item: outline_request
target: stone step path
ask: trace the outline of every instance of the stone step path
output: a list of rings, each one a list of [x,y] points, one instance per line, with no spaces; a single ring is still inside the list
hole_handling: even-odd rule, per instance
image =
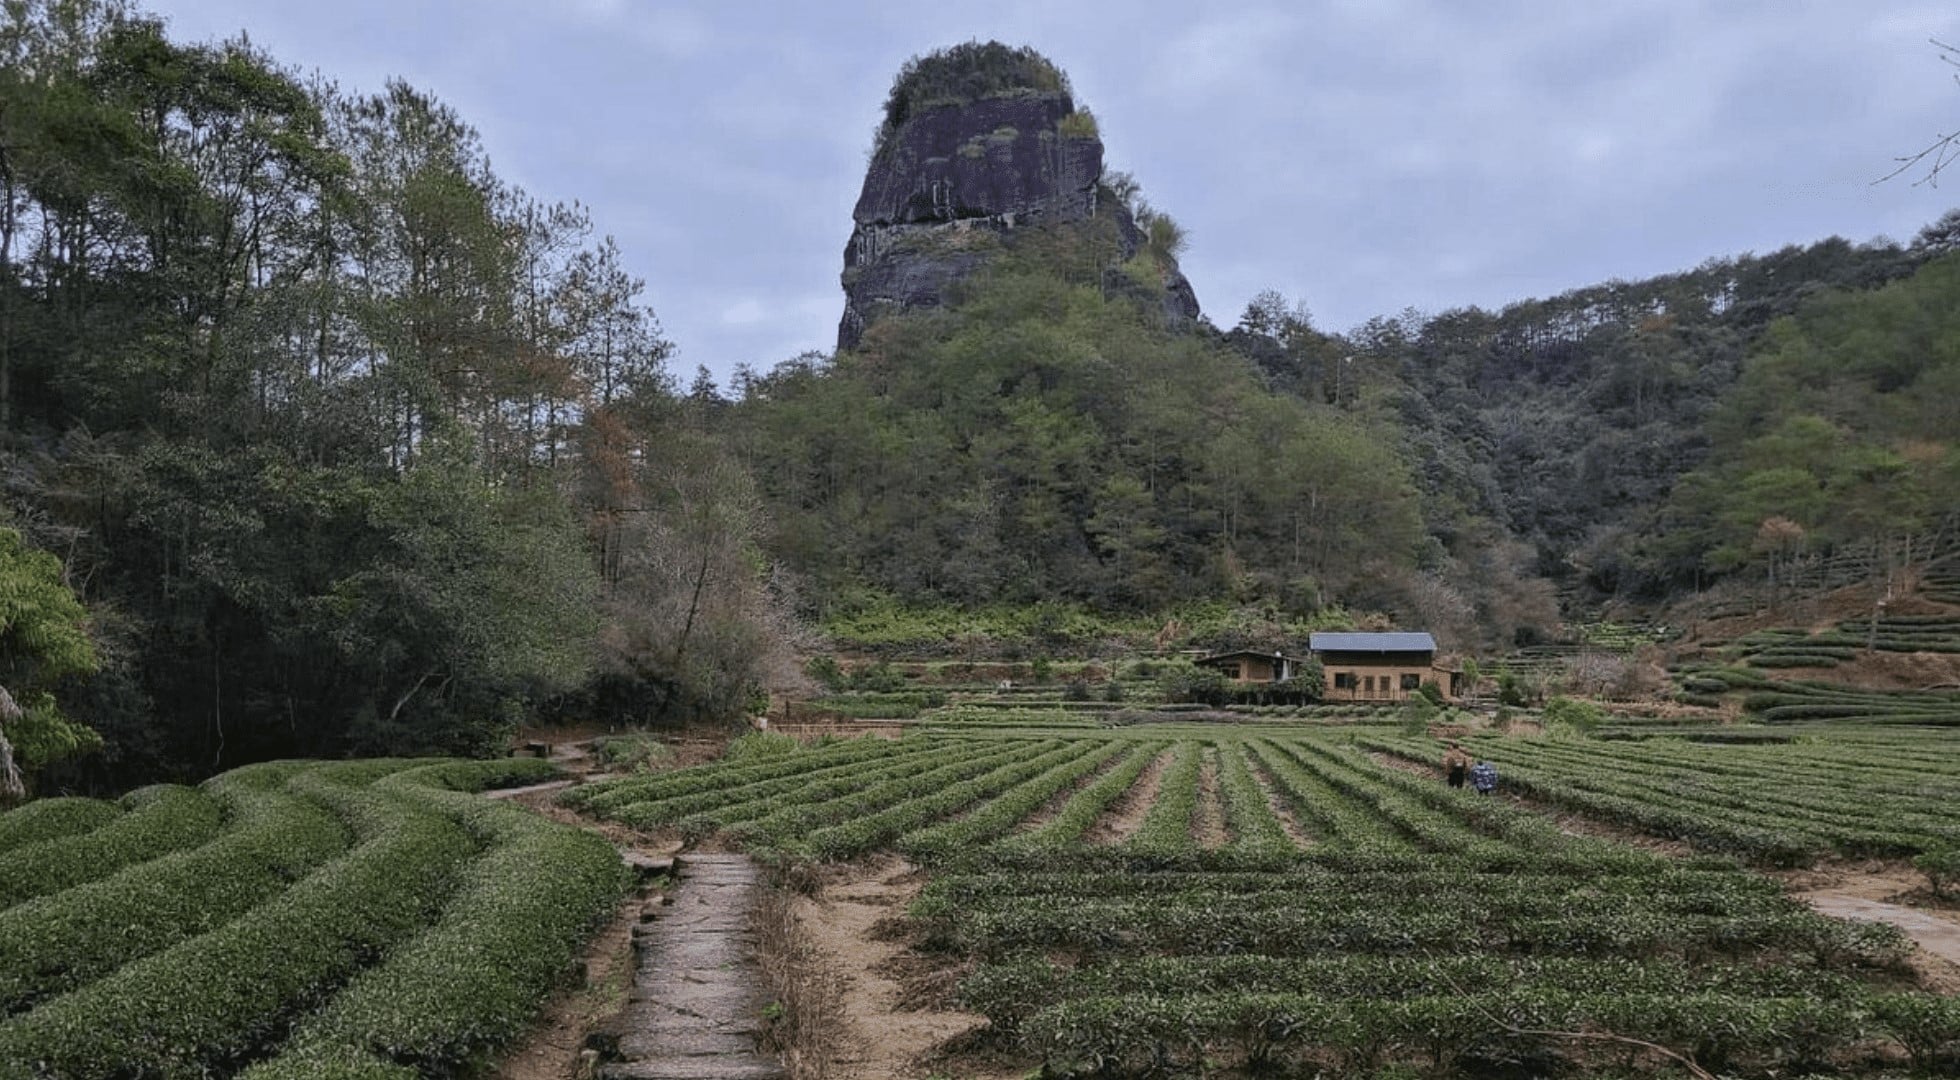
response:
[[[666,905],[635,930],[636,958],[632,992],[621,1024],[620,1060],[600,1067],[599,1080],[782,1080],[787,1074],[774,1056],[756,1052],[766,1003],[751,919],[761,885],[760,869],[745,855],[689,854],[674,860],[678,883]]]
[[[494,800],[511,800],[533,795],[558,791],[572,786],[577,782],[573,780],[559,780],[515,788],[494,789],[484,793],[487,798]]]

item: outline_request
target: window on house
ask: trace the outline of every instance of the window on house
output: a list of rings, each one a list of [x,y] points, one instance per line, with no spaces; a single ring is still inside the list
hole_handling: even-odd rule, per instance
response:
[[[1363,692],[1372,695],[1375,689],[1375,678],[1371,675],[1363,678]]]
[[[1420,684],[1420,677],[1418,674],[1407,673],[1400,675],[1400,688],[1404,691],[1414,691],[1418,689]]]
[[[1352,672],[1337,672],[1334,676],[1334,685],[1336,689],[1351,690],[1356,688],[1357,676]]]
[[[1237,663],[1227,663],[1219,665],[1219,669],[1226,678],[1234,680],[1238,680],[1241,676],[1241,666]]]

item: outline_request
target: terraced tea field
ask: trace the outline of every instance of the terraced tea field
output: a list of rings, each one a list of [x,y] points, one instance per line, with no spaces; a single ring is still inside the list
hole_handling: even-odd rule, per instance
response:
[[[619,855],[604,840],[474,792],[550,778],[553,766],[530,759],[482,762],[381,761],[265,764],[231,771],[199,787],[148,787],[114,803],[52,798],[0,815],[0,1079],[247,1076],[253,1080],[347,1077],[401,1080],[461,1074],[523,1030],[597,918],[610,912],[627,885]]]
[[[1677,859],[1560,829],[1551,816],[1502,798],[1483,797],[1386,763],[1396,753],[1432,761],[1438,746],[1381,728],[1187,723],[1098,728],[1064,711],[1030,731],[1013,709],[886,740],[856,740],[571,789],[562,800],[595,816],[698,838],[714,835],[781,858],[835,859],[893,849],[928,867],[932,880],[910,912],[920,948],[946,968],[966,971],[956,1001],[987,1016],[989,1045],[1059,1075],[1210,1075],[1236,1069],[1360,1076],[1385,1067],[1419,1067],[1428,1074],[1681,1075],[1687,1066],[1752,1076],[1944,1066],[1960,1048],[1960,1001],[1923,989],[1905,960],[1910,944],[1890,926],[1825,918],[1726,857]],[[1823,753],[1731,757],[1738,747],[1505,739],[1507,774],[1543,786],[1573,754],[1624,754],[1590,775],[1653,771],[1639,798],[1733,829],[1722,848],[1773,862],[1815,858],[1848,845],[1903,854],[1952,837],[1953,745],[1940,735],[1847,745],[1856,765],[1832,772]],[[1766,785],[1772,797],[1754,817],[1715,801],[1662,800],[1669,787],[1730,778]],[[1844,813],[1861,799],[1884,824],[1859,829]]]

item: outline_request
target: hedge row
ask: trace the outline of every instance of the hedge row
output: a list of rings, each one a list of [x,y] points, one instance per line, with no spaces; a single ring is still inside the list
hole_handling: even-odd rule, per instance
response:
[[[156,785],[133,792],[118,801],[128,812],[94,830],[79,835],[45,839],[16,848],[0,858],[0,909],[107,876],[118,870],[177,849],[200,844],[218,832],[223,822],[219,804],[203,791],[172,785]]]
[[[1008,837],[995,846],[1034,852],[1045,851],[1074,843],[1090,830],[1106,809],[1131,788],[1167,745],[1162,742],[1145,742],[1137,745],[1112,769],[1071,797],[1052,820],[1032,831]]]
[[[866,738],[803,750],[750,763],[721,762],[688,769],[645,776],[634,776],[572,787],[558,797],[559,804],[606,815],[621,807],[708,792],[731,791],[764,781],[842,767],[904,751],[916,752],[932,745],[909,740],[902,742]]]
[[[349,823],[360,844],[275,897],[222,927],[121,967],[103,979],[52,1000],[0,1027],[0,1078],[11,1080],[51,1075],[82,1080],[148,1075],[201,1075],[250,1056],[278,1035],[297,1012],[423,927],[476,847],[467,832],[421,797],[345,786],[311,772],[294,779],[292,789],[327,803]]]
[[[1185,740],[1174,744],[1172,760],[1162,774],[1155,798],[1137,831],[1124,842],[1127,847],[1150,852],[1179,852],[1193,849],[1192,824],[1198,806],[1204,746],[1196,741]]]
[[[1243,745],[1221,746],[1218,753],[1220,791],[1226,823],[1232,837],[1231,845],[1236,849],[1292,853],[1296,848],[1273,809],[1265,791],[1252,773]]]
[[[0,814],[0,855],[22,846],[59,837],[70,837],[89,832],[117,818],[123,811],[117,803],[94,799],[62,797],[39,799]]]
[[[580,943],[594,924],[610,912],[628,885],[627,872],[613,847],[595,835],[560,826],[509,805],[441,791],[432,799],[488,848],[469,868],[438,922],[393,953],[385,963],[362,973],[324,1007],[301,1023],[280,1057],[245,1072],[247,1080],[367,1076],[458,1075],[483,1065],[525,1025],[540,999],[566,976]],[[424,784],[469,788],[484,777],[459,773],[454,765],[406,771],[381,786],[400,790]]]
[[[1099,769],[1125,748],[1123,743],[1108,741],[1073,759],[1064,761],[1011,789],[970,814],[909,833],[900,839],[898,848],[915,858],[932,859],[967,852],[1004,834],[1066,788]]]
[[[348,831],[322,806],[280,790],[294,768],[284,764],[234,770],[206,784],[231,822],[226,832],[209,843],[132,866],[108,877],[0,911],[0,1014],[15,1012],[39,999],[87,983],[126,963],[214,929],[278,893],[308,871],[348,847]]]
[[[1071,1000],[1042,1011],[1023,1023],[1019,1045],[1044,1059],[1044,1075],[1068,1076],[1202,1068],[1224,1046],[1252,1068],[1283,1068],[1289,1054],[1337,1054],[1343,1075],[1369,1074],[1385,1060],[1422,1061],[1439,1070],[1466,1058],[1487,1062],[1543,1060],[1548,1054],[1585,1057],[1585,1043],[1549,1038],[1543,1031],[1607,1032],[1676,1048],[1709,1069],[1810,1073],[1836,1054],[1859,1053],[1876,1029],[1928,1064],[1952,1052],[1959,1013],[1952,1000],[1926,995],[1878,995],[1851,1003],[1800,995],[1760,999],[1720,993],[1620,995],[1531,988],[1437,995],[1400,1000],[1343,1000],[1308,994],[1229,993],[1192,997],[1141,994]]]

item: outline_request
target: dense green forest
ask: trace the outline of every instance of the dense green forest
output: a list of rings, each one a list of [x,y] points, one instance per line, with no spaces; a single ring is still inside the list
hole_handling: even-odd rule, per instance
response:
[[[772,679],[791,677],[797,628],[872,610],[1035,607],[1153,625],[1168,611],[1237,608],[1298,625],[1365,618],[1433,629],[1453,648],[1499,647],[1553,633],[1561,611],[1611,598],[1662,601],[1717,578],[1773,575],[1834,550],[1911,551],[1958,506],[1954,219],[1903,245],[1833,240],[1509,306],[1379,318],[1344,334],[1317,329],[1305,304],[1264,293],[1229,330],[1167,323],[1162,293],[1182,231],[1114,173],[1099,194],[1132,207],[1149,241],[1126,249],[1107,220],[1016,230],[945,306],[878,321],[856,349],[741,372],[726,398],[704,377],[683,393],[667,371],[674,350],[620,252],[577,204],[540,201],[497,177],[464,118],[405,83],[362,93],[301,76],[246,43],[182,44],[122,0],[42,0],[8,6],[0,31],[0,586],[0,751],[42,786],[109,789],[275,757],[411,751],[494,752],[522,721],[667,722],[736,717]],[[1058,68],[1025,49],[967,80],[946,63],[908,65],[887,105],[888,128],[916,109],[1019,85],[1066,85]]]
[[[263,757],[497,748],[519,719],[595,712],[644,721],[737,713],[774,655],[752,492],[664,371],[670,347],[616,248],[576,205],[542,203],[497,178],[470,126],[431,97],[399,82],[368,95],[301,78],[243,42],[185,46],[116,0],[48,0],[6,7],[0,56],[0,525],[61,565],[59,579],[85,602],[99,661],[87,680],[38,662],[36,639],[0,617],[0,680],[24,696],[52,692],[107,745],[47,779],[112,786],[163,775],[199,775]]]

